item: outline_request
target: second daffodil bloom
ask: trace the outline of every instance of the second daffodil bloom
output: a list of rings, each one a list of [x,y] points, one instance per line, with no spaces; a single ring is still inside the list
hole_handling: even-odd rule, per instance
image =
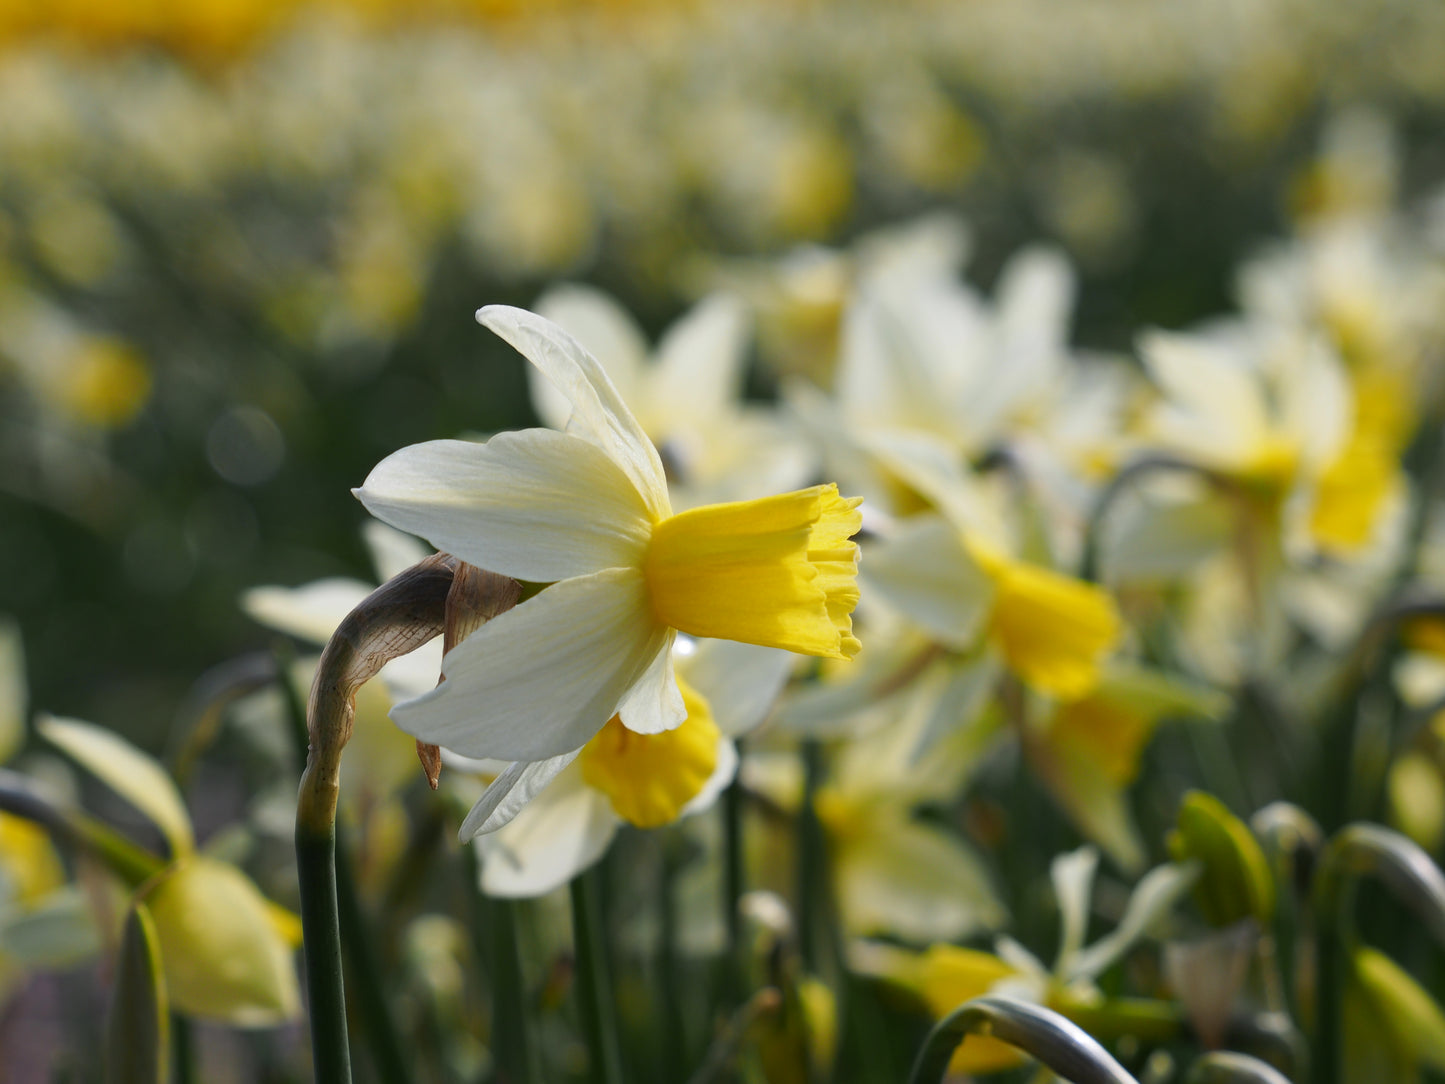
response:
[[[672,651],[677,630],[846,660],[859,650],[849,616],[857,601],[857,503],[829,484],[758,500],[699,507],[673,515],[661,459],[597,361],[560,327],[525,310],[492,305],[479,311],[477,319],[518,349],[572,404],[566,432],[536,429],[500,434],[481,444],[444,439],[403,448],[376,466],[357,495],[375,516],[469,563],[543,588],[520,605],[485,624],[445,655],[442,682],[433,692],[395,707],[393,717],[404,731],[465,756],[510,759],[519,773],[540,760],[551,767],[530,773],[509,804],[551,777],[614,717],[632,734],[657,734],[680,726],[688,713],[674,673]]]

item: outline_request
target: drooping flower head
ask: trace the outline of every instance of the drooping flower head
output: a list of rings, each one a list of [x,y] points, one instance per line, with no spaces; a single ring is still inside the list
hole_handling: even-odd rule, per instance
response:
[[[552,382],[573,406],[566,432],[531,430],[501,434],[482,444],[445,440],[406,447],[379,463],[356,494],[375,516],[471,564],[546,587],[527,601],[483,626],[447,654],[439,688],[394,710],[393,717],[407,732],[464,755],[532,762],[574,754],[615,715],[634,734],[655,734],[678,727],[688,714],[671,665],[675,631],[777,647],[821,657],[851,658],[859,648],[849,617],[858,597],[856,582],[858,499],[843,499],[832,484],[753,501],[706,506],[673,516],[661,460],[597,361],[561,328],[524,310],[492,305],[477,318],[513,345]]]

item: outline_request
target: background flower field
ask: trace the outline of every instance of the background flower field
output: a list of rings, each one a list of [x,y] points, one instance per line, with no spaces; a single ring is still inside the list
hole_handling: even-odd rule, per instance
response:
[[[320,647],[352,605],[431,549],[372,520],[351,493],[388,454],[417,442],[568,424],[570,405],[471,314],[485,304],[535,309],[595,354],[662,458],[676,510],[830,483],[863,500],[856,660],[806,660],[683,638],[676,665],[717,726],[663,767],[697,781],[642,814],[630,771],[581,760],[506,826],[459,845],[456,830],[503,764],[448,757],[434,794],[388,709],[436,685],[440,643],[392,664],[363,690],[342,789],[343,915],[355,1072],[360,1080],[603,1080],[564,884],[584,875],[600,908],[624,1080],[904,1081],[933,1021],[990,990],[1060,1013],[1100,1041],[1138,1081],[1182,1080],[1210,1048],[1245,1050],[1297,1081],[1414,1080],[1445,1072],[1445,877],[1445,529],[1440,494],[1445,316],[1445,10],[1427,2],[747,2],[57,2],[0,9],[0,888],[0,1081],[92,1080],[126,1056],[134,1079],[306,1081],[311,1073],[292,834],[304,746],[297,715]],[[142,1065],[112,1007],[162,989],[168,1069]],[[1035,1078],[1010,1046],[973,1038],[949,1071]]]

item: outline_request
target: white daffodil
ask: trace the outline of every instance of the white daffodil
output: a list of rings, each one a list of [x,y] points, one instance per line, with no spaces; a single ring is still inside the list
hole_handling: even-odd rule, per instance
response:
[[[786,652],[728,641],[683,639],[678,642],[677,672],[690,715],[681,727],[656,735],[634,735],[614,719],[515,818],[495,832],[478,836],[475,843],[482,858],[480,888],[490,896],[531,898],[561,886],[601,857],[623,822],[645,828],[657,827],[710,808],[737,771],[735,738],[760,725],[787,679],[796,658]]]
[[[542,370],[573,406],[566,432],[534,430],[501,434],[482,444],[441,440],[404,448],[376,466],[357,495],[374,515],[471,564],[542,587],[534,596],[479,628],[445,655],[441,686],[391,712],[398,725],[418,738],[465,756],[513,760],[466,819],[463,836],[498,828],[567,766],[610,719],[634,734],[657,734],[679,727],[689,715],[673,669],[672,650],[677,631],[842,659],[857,653],[850,615],[857,601],[857,499],[843,499],[831,484],[758,500],[700,507],[673,515],[661,459],[598,362],[559,326],[524,310],[493,305],[477,316]]]
[[[915,956],[880,944],[861,944],[855,948],[853,964],[861,971],[883,975],[915,990],[939,1019],[973,998],[994,992],[1047,1006],[1067,1016],[1098,1004],[1104,997],[1094,981],[1154,931],[1199,876],[1195,863],[1173,863],[1156,866],[1137,883],[1113,931],[1086,946],[1098,852],[1088,846],[1055,857],[1050,874],[1059,909],[1061,930],[1058,954],[1052,969],[1012,937],[997,937],[993,953],[940,943]],[[950,1064],[951,1073],[983,1075],[1018,1066],[1026,1057],[1015,1047],[983,1037],[959,1046]]]
[[[917,943],[961,937],[1000,927],[1008,916],[983,860],[970,844],[943,824],[918,816],[925,807],[945,808],[959,796],[978,762],[985,743],[959,728],[934,741],[926,755],[917,755],[932,721],[933,701],[910,688],[853,719],[858,736],[837,746],[826,781],[815,796],[815,811],[827,835],[834,892],[845,928],[851,935],[889,935]],[[801,765],[793,753],[766,752],[748,753],[740,773],[745,785],[785,809],[794,810],[801,804],[803,789]],[[782,870],[760,870],[760,879]]]
[[[873,548],[865,575],[879,599],[961,659],[990,654],[1001,659],[1029,686],[1063,701],[1086,696],[1098,682],[1102,662],[1119,641],[1124,626],[1113,599],[1104,589],[1048,567],[1048,561],[1032,559],[1041,547],[1030,545],[1029,532],[1008,522],[1002,514],[1008,500],[990,491],[990,482],[965,474],[954,458],[937,455],[928,444],[897,441],[877,446],[891,472],[942,512],[909,516]]]
[[[956,277],[877,275],[859,284],[843,322],[839,363],[832,401],[805,386],[789,389],[793,405],[817,436],[831,471],[868,497],[871,508],[904,517],[919,508],[918,495],[902,484],[876,446],[879,441],[900,437],[933,445],[940,457],[972,460],[992,450],[1005,450],[1038,490],[1060,506],[1061,518],[1078,518],[1101,471],[1117,456],[1122,418],[1139,381],[1121,366],[1076,357],[1067,342],[1074,287],[1073,272],[1061,254],[1041,248],[1022,251],[1007,264],[992,303]]]
[[[1153,332],[1141,338],[1141,353],[1147,369],[1164,394],[1148,424],[1158,445],[1234,482],[1256,499],[1256,507],[1270,519],[1282,544],[1292,551],[1352,555],[1376,539],[1389,512],[1400,510],[1407,487],[1392,443],[1372,432],[1339,359],[1323,339],[1268,326],[1234,323],[1192,334]]]
[[[802,440],[771,408],[741,402],[749,326],[746,311],[738,298],[716,293],[699,303],[664,333],[651,357],[644,336],[630,315],[606,294],[589,287],[568,284],[550,289],[537,303],[538,314],[562,326],[596,357],[661,455],[667,469],[674,504],[684,506],[763,495],[799,486],[814,469],[813,456]],[[552,428],[565,429],[572,413],[571,404],[538,368],[528,368],[531,396],[538,415]]]

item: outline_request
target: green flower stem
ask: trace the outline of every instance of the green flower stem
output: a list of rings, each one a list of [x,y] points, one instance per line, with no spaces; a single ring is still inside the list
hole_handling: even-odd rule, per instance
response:
[[[658,931],[657,962],[662,1010],[659,1014],[662,1075],[664,1080],[681,1080],[684,1076],[685,1023],[682,1009],[683,993],[679,980],[677,952],[677,907],[675,895],[676,872],[678,861],[675,854],[679,841],[670,830],[655,834],[659,843],[658,898]]]
[[[296,844],[315,1078],[318,1084],[349,1084],[351,1078],[343,977],[337,875],[336,822],[342,752],[352,733],[356,691],[391,659],[410,652],[444,631],[447,601],[457,562],[444,555],[433,555],[382,585],[348,614],[325,647],[315,676],[307,713],[307,757],[298,793]]]
[[[196,1079],[195,1064],[194,1038],[190,1022],[187,1018],[179,1014],[171,1013],[170,1028],[172,1044],[172,1067],[171,1084],[194,1084]]]
[[[1347,657],[1338,665],[1333,685],[1323,702],[1328,705],[1315,742],[1314,783],[1319,802],[1310,804],[1327,832],[1344,826],[1357,799],[1355,751],[1361,704],[1370,698],[1392,704],[1394,695],[1390,671],[1401,625],[1414,618],[1431,617],[1445,620],[1445,598],[1403,597],[1385,605],[1367,625]]]
[[[1079,1084],[1138,1084],[1090,1035],[1056,1012],[1036,1005],[990,995],[969,1001],[939,1022],[930,1033],[909,1075],[909,1084],[938,1084],[943,1080],[954,1050],[971,1035],[989,1036],[1025,1051],[1064,1079]]]
[[[299,880],[304,956],[310,1014],[314,1075],[318,1084],[349,1084],[351,1077],[341,951],[340,924],[336,886],[334,806],[328,815],[305,800],[307,791],[303,788],[295,839]]]
[[[528,1008],[521,968],[516,902],[508,899],[489,898],[480,891],[479,869],[474,845],[468,844],[462,847],[463,864],[469,887],[472,942],[476,956],[485,965],[490,983],[492,1018],[490,1040],[495,1084],[528,1084],[542,1080],[541,1069],[530,1031]]]
[[[726,935],[726,952],[724,984],[725,1002],[729,1005],[738,1004],[746,990],[746,964],[742,939],[742,919],[740,901],[746,888],[743,813],[745,796],[740,779],[735,777],[724,792],[722,804],[724,840],[724,866],[722,882],[722,904]],[[744,754],[742,739],[737,739],[737,751],[740,764]]]
[[[384,1084],[407,1084],[411,1080],[410,1061],[405,1052],[389,1001],[376,946],[379,942],[372,923],[368,919],[358,893],[344,830],[338,827],[334,859],[338,910],[341,921],[340,930],[345,960],[352,978],[351,987],[357,998],[357,1007],[377,1075]]]
[[[1352,824],[1339,831],[1324,849],[1316,869],[1312,891],[1312,901],[1318,934],[1317,985],[1312,1055],[1318,1084],[1335,1084],[1339,1079],[1340,1037],[1343,1020],[1342,992],[1360,939],[1355,924],[1355,903],[1360,880],[1367,876],[1378,880],[1406,907],[1437,944],[1445,947],[1445,876],[1422,848],[1398,833],[1373,824]]]
[[[799,948],[803,965],[808,972],[817,973],[827,949],[827,923],[825,909],[827,905],[825,841],[815,802],[824,770],[822,746],[815,739],[802,743],[801,753],[804,769],[804,794],[797,821],[797,882]]]
[[[590,1055],[589,1079],[596,1084],[623,1084],[611,982],[596,885],[597,869],[579,875],[571,881],[570,889],[576,963],[576,983],[580,1013]]]
[[[340,939],[351,975],[366,1040],[378,1076],[384,1084],[407,1084],[411,1076],[395,1022],[385,994],[380,965],[375,949],[376,939],[362,907],[342,831],[334,822],[331,827],[331,875]],[[276,650],[276,676],[292,722],[292,730],[304,758],[307,751],[307,727],[304,709],[291,678],[292,653],[286,644]]]

